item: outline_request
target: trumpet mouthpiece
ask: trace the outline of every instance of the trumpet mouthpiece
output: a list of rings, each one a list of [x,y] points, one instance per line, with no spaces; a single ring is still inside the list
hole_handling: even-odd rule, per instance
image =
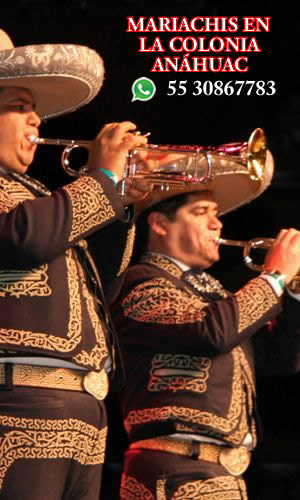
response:
[[[30,142],[33,144],[39,144],[40,142],[39,138],[34,135],[29,135],[31,136],[27,136],[27,138],[29,141]]]

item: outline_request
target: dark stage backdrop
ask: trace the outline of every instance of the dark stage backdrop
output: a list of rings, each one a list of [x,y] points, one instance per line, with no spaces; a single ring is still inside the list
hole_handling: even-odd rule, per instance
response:
[[[223,218],[225,238],[248,239],[259,236],[273,237],[281,227],[300,227],[299,208],[300,175],[298,158],[300,149],[300,112],[298,18],[291,1],[275,6],[273,2],[255,2],[247,3],[177,0],[171,2],[75,0],[71,1],[12,0],[1,5],[0,27],[7,30],[16,45],[59,43],[76,43],[90,46],[101,54],[105,62],[106,74],[103,88],[93,102],[75,113],[51,120],[42,126],[41,135],[53,137],[92,139],[104,123],[129,119],[134,122],[142,132],[151,132],[151,142],[156,143],[215,145],[220,143],[247,140],[253,129],[260,126],[265,130],[275,161],[275,175],[271,186],[259,199]],[[260,393],[259,402],[263,416],[264,438],[255,458],[249,478],[249,487],[255,500],[264,499],[291,498],[298,485],[291,481],[299,476],[300,462],[299,442],[300,438],[298,400],[299,376],[282,379],[258,379]],[[240,56],[248,57],[249,72],[150,72],[157,57],[181,57],[185,54],[168,51],[168,42],[174,36],[204,36],[207,41],[213,36],[235,36],[254,37],[261,52],[202,54],[198,52],[191,53],[188,58],[206,56],[229,57],[233,60]],[[144,33],[126,32],[128,15],[136,20],[141,16],[157,20],[158,16],[174,17],[191,19],[196,16],[237,17],[239,26],[243,26],[243,16],[270,17],[269,31],[225,33]],[[126,439],[121,427],[116,396],[110,396],[108,402],[111,424],[104,485],[101,499],[118,498],[116,493]],[[40,146],[31,173],[53,189],[70,180],[59,167],[59,149]],[[215,267],[214,272],[233,291],[253,275],[242,263],[241,250],[224,248],[222,262]],[[150,101],[132,101],[131,85],[139,76],[152,79],[156,87],[156,93]],[[209,85],[216,86],[216,81],[221,81],[223,85],[231,81],[235,89],[234,95],[209,95]],[[147,37],[144,47],[150,48],[158,35],[165,52],[139,52],[139,37]],[[249,83],[238,96],[235,81],[255,81],[251,93]],[[197,96],[197,82],[209,81],[206,92]],[[257,476],[262,476],[263,486],[268,484],[268,493],[263,489],[257,490]],[[170,82],[175,80],[176,93],[170,96]],[[185,81],[186,94],[180,95],[180,82]],[[270,81],[274,82],[275,93],[270,96],[272,85]]]

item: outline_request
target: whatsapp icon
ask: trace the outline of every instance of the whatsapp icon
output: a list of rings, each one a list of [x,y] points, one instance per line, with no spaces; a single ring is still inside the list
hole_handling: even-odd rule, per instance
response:
[[[136,101],[134,100],[146,101],[151,99],[154,95],[156,91],[156,87],[153,81],[150,79],[146,77],[141,77],[137,79],[133,83],[132,87],[132,91],[133,97],[131,102]]]

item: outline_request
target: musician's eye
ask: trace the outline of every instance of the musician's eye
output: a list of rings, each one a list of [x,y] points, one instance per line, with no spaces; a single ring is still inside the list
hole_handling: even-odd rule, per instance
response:
[[[12,107],[17,111],[22,112],[26,112],[26,105],[24,104],[17,104]]]
[[[17,102],[13,103],[9,103],[7,106],[7,107],[10,111],[22,113],[29,113],[33,111],[34,111],[34,107],[32,103],[30,102]]]
[[[204,208],[202,209],[198,209],[198,210],[193,212],[194,215],[197,216],[204,215],[207,211],[208,210]]]

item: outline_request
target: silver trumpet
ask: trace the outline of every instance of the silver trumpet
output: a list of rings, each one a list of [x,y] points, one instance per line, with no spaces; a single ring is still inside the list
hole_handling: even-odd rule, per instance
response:
[[[86,148],[88,151],[93,141],[80,141],[68,139],[50,139],[42,138],[32,135],[27,138],[33,144],[40,145],[44,145],[65,146],[61,156],[61,164],[65,172],[71,176],[78,177],[86,172],[85,165],[78,171],[77,171],[70,167],[70,160],[69,158],[72,152],[76,148]]]
[[[217,237],[216,236],[215,240],[218,244],[230,246],[240,247],[244,247],[243,254],[244,263],[251,269],[255,271],[260,272],[264,271],[264,266],[262,265],[255,264],[252,257],[250,255],[251,251],[255,249],[262,249],[268,251],[272,246],[275,240],[272,238],[255,238],[248,241],[244,241],[225,239]],[[297,274],[289,285],[289,288],[296,293],[300,293],[300,268]]]
[[[246,265],[251,269],[260,272],[264,270],[262,266],[253,263],[253,258],[249,255],[253,249],[263,249],[267,250],[270,249],[274,242],[274,239],[270,238],[255,238],[248,241],[244,241],[225,239],[217,237],[215,241],[219,244],[223,245],[239,247],[244,247],[243,254],[243,258]]]
[[[215,163],[221,160],[238,163],[247,168],[251,179],[260,180],[264,174],[267,151],[267,143],[264,131],[259,128],[253,131],[247,142],[230,143],[217,146],[162,145],[148,144],[144,146],[137,146],[128,153],[127,160],[124,170],[124,179],[131,177],[147,179],[153,184],[163,190],[183,188],[187,185],[206,183],[210,180],[213,173]],[[61,159],[62,168],[70,175],[77,177],[85,173],[84,167],[77,171],[70,167],[70,155],[74,148],[82,147],[89,150],[92,141],[82,141],[59,139],[48,139],[29,136],[29,141],[33,144],[65,146]],[[135,135],[142,135],[139,131]],[[150,134],[143,134],[144,138]],[[124,180],[122,183],[124,188]]]

